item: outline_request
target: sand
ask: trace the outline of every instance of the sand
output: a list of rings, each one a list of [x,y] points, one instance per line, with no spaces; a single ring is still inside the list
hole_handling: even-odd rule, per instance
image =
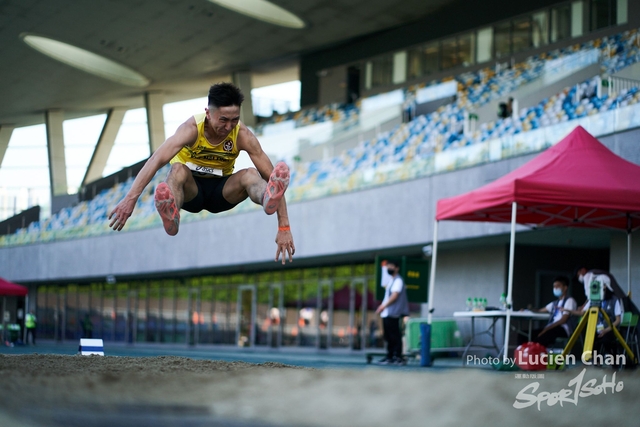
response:
[[[173,356],[143,357],[34,355],[0,355],[0,426],[88,425],[331,426],[485,426],[518,425],[590,426],[601,425],[634,426],[640,425],[640,370],[625,370],[614,373],[613,369],[576,366],[561,372],[501,372],[477,368],[443,369],[414,368],[316,369],[294,367],[277,363],[257,364],[201,360]],[[575,397],[576,387],[580,387],[582,395]],[[516,410],[514,402],[527,407]],[[562,403],[556,398],[564,393]],[[536,398],[542,398],[538,409]]]

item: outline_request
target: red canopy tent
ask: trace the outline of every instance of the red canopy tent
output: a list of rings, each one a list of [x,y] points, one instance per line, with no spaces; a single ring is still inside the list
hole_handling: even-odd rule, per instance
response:
[[[28,289],[25,287],[8,281],[0,277],[0,294],[3,298],[2,308],[3,314],[6,306],[6,296],[26,296],[28,293]],[[4,334],[6,330],[5,323],[5,319],[3,315],[2,324],[2,339],[4,343]]]
[[[626,230],[640,227],[640,167],[616,155],[580,126],[579,126],[560,142],[521,167],[491,183],[465,194],[438,201],[436,220],[484,221],[507,222],[511,220],[512,202],[518,203],[517,223],[541,226],[604,227]]]
[[[10,282],[0,277],[0,296],[23,296],[27,295],[28,291],[26,287]]]
[[[438,222],[443,220],[511,222],[511,235],[507,303],[512,304],[513,264],[516,223],[537,227],[563,226],[576,227],[598,227],[626,231],[628,236],[628,285],[630,289],[630,259],[631,233],[640,227],[640,167],[616,155],[580,126],[579,126],[561,141],[519,168],[489,184],[462,195],[439,200],[437,205],[429,296],[429,313],[431,313],[437,251],[437,238]],[[506,328],[510,326],[510,314],[508,309]],[[505,349],[508,348],[508,334],[505,334]]]

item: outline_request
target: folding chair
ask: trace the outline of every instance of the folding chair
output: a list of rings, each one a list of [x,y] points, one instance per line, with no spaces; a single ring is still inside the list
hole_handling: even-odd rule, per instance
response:
[[[640,316],[631,312],[624,312],[620,325],[619,324],[620,329],[624,328],[626,329],[625,340],[627,344],[634,352],[637,358],[639,354],[639,345],[637,333],[637,327],[638,321]]]

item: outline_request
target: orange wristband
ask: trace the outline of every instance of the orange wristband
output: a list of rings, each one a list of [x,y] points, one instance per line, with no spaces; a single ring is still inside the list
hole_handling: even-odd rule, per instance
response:
[[[290,226],[286,226],[284,227],[278,227],[278,231],[290,231]]]

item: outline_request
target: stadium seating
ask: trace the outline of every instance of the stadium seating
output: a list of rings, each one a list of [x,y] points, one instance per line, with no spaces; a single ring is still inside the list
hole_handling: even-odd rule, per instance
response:
[[[468,111],[500,98],[540,77],[549,63],[576,53],[597,50],[602,75],[609,75],[640,60],[637,30],[627,32],[531,57],[521,63],[499,69],[486,68],[473,72],[462,73],[454,78],[458,84],[458,96],[455,102],[438,108],[435,112],[417,117],[354,147],[332,158],[307,162],[294,162],[287,199],[293,202],[431,174],[435,171],[434,158],[444,153],[450,153],[498,139],[560,125],[569,121],[583,119],[638,104],[640,100],[640,88],[636,87],[598,96],[599,75],[567,88],[535,105],[521,109],[512,117],[483,123],[474,131],[464,132]],[[94,199],[62,210],[49,218],[19,230],[14,234],[0,237],[0,246],[16,245],[102,234],[109,231],[107,217],[110,211],[129,189],[134,178],[99,193]],[[256,127],[259,134],[266,125],[294,119],[296,128],[329,120],[343,124],[346,129],[358,125],[359,105],[330,104],[324,107],[279,116]],[[168,173],[168,166],[158,172],[139,200],[134,214],[126,225],[128,230],[160,226],[160,221],[153,204],[153,189]],[[405,105],[412,104],[418,90],[424,87],[451,81],[452,77],[427,83],[409,86],[405,90]],[[225,214],[256,209],[255,205],[247,201]],[[184,213],[182,220],[187,222],[205,218],[207,213],[195,214]]]
[[[275,115],[271,118],[258,124],[254,130],[257,136],[262,135],[264,130],[268,125],[280,123],[287,121],[294,121],[296,127],[300,127],[327,121],[331,121],[343,124],[344,128],[348,129],[358,122],[359,108],[356,104],[341,104],[335,103],[323,107],[304,109],[297,112],[290,112],[280,115]]]

